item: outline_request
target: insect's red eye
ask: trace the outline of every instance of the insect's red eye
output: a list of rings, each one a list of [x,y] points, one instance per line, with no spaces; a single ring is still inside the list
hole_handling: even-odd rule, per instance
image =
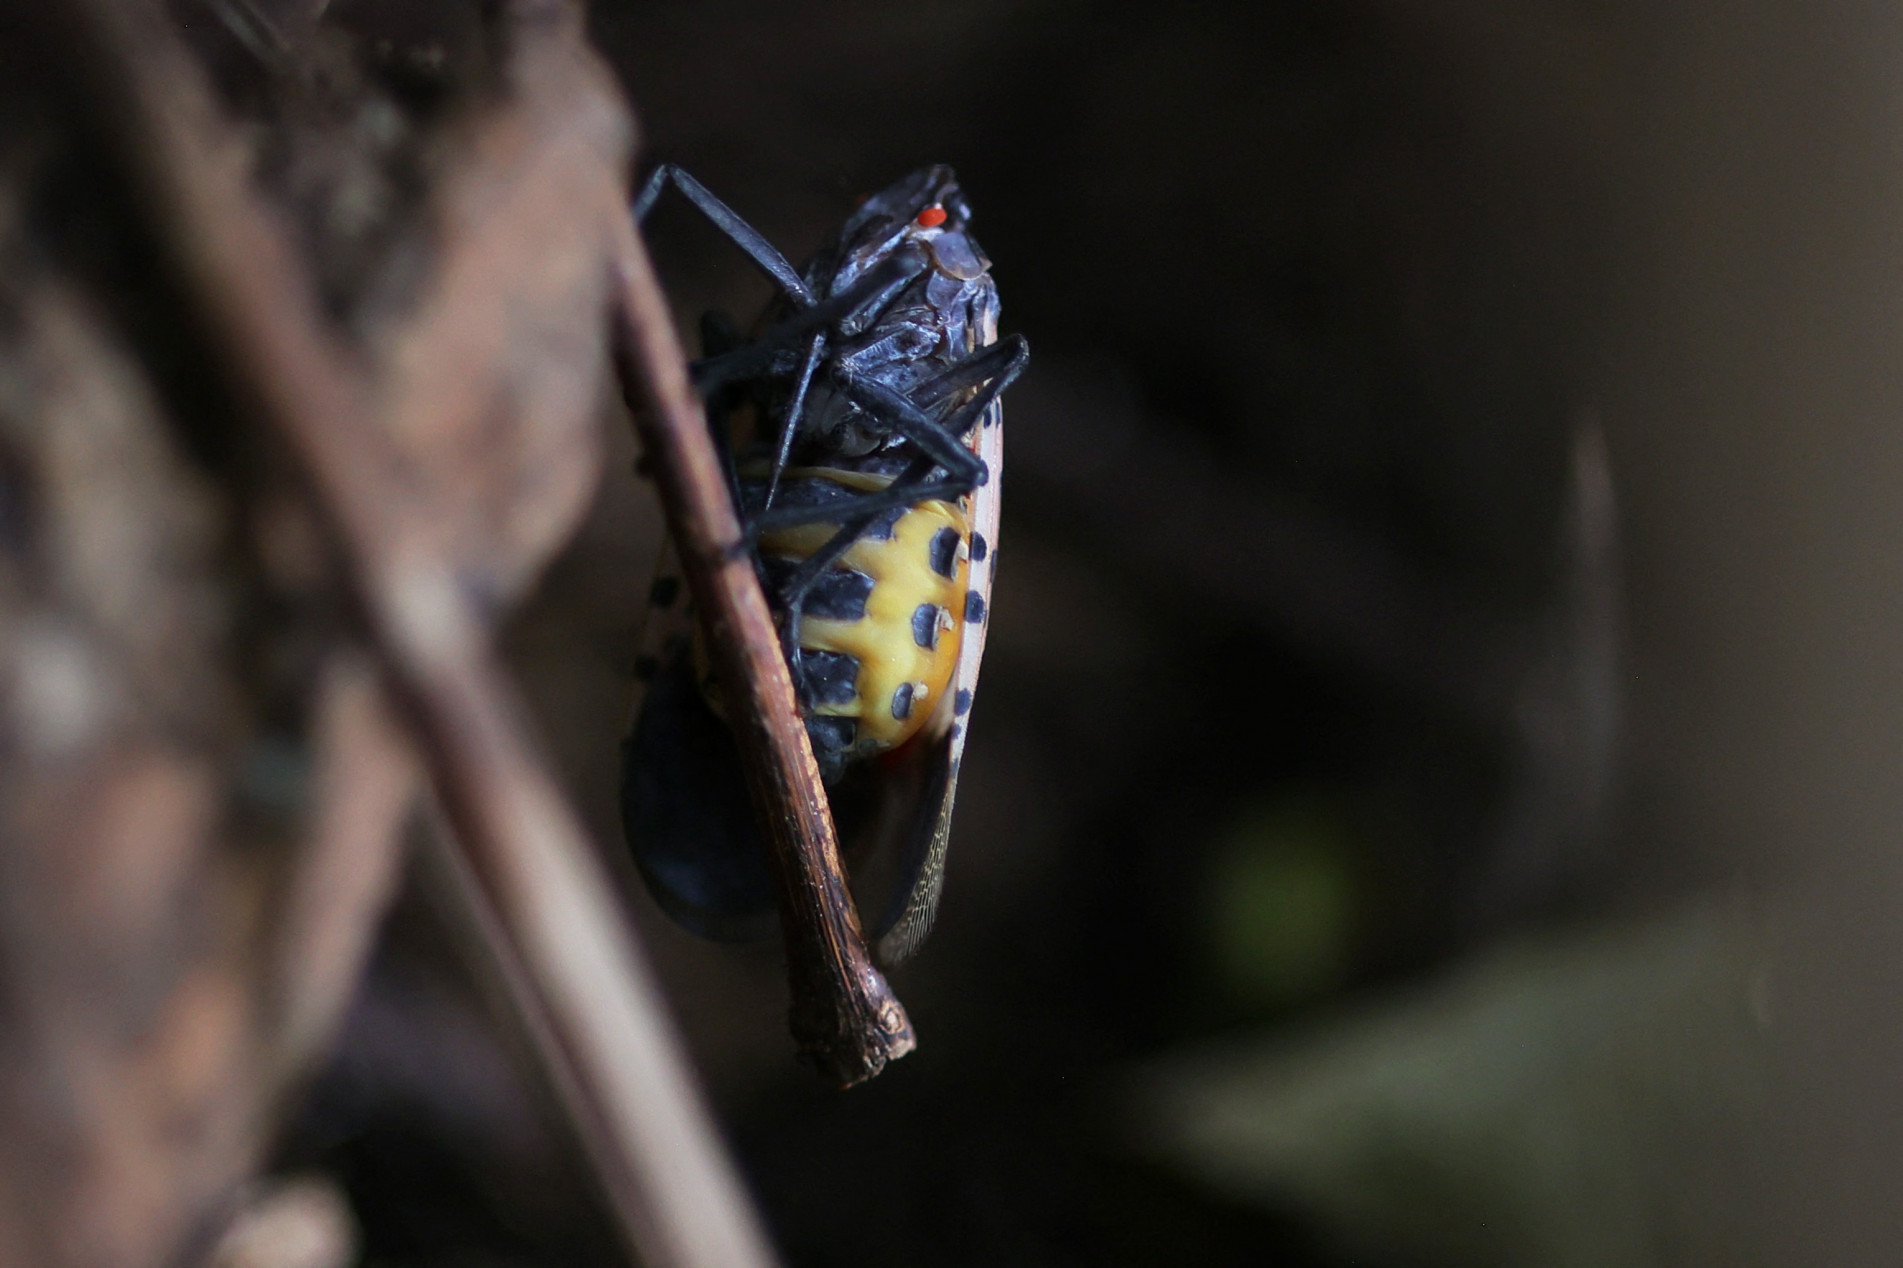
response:
[[[933,228],[942,224],[947,218],[947,213],[942,207],[932,206],[921,211],[917,217],[916,222],[920,228]]]

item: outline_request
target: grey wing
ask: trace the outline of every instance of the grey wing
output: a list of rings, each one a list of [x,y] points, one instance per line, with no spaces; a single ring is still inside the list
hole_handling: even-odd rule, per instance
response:
[[[905,843],[906,857],[900,870],[905,882],[894,891],[893,902],[874,947],[877,962],[888,967],[909,959],[922,945],[933,927],[942,893],[958,775],[948,741],[940,745],[927,774],[910,837]]]

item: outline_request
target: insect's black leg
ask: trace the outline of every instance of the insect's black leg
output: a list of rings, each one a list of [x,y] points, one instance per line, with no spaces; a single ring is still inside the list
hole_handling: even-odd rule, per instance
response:
[[[937,460],[941,449],[916,441],[927,454],[884,490],[821,506],[773,508],[767,505],[747,523],[749,537],[755,539],[762,533],[834,519],[841,515],[875,515],[889,509],[935,498],[948,500],[963,495],[985,480],[975,477],[971,468],[987,476],[983,462],[956,441],[951,448],[969,461],[961,470],[947,470],[945,479],[927,482],[933,468],[945,465]],[[939,436],[963,437],[1028,364],[1028,342],[1019,334],[972,354],[918,390],[917,398],[926,404],[982,382],[979,393],[943,424],[933,423],[908,403],[916,417],[911,423]],[[894,427],[910,439],[913,432]]]
[[[953,500],[969,493],[980,481],[968,475],[948,473],[937,480],[926,480],[923,472],[915,476],[902,475],[884,489],[820,505],[782,506],[761,512],[746,522],[745,529],[748,540],[757,540],[763,534],[812,523],[837,521],[843,515],[855,517],[873,516],[896,507],[909,506],[925,500]],[[918,460],[929,473],[940,465],[930,456]],[[972,454],[972,464],[980,475],[989,476],[984,464]]]
[[[904,438],[911,441],[945,470],[950,480],[963,483],[964,492],[987,482],[989,474],[982,460],[943,425],[929,418],[903,394],[874,379],[842,366],[835,370],[835,380],[851,402]]]
[[[782,644],[796,688],[803,694],[805,690],[802,661],[801,636],[804,603],[824,570],[846,553],[872,522],[869,515],[844,526],[816,552],[801,564],[795,572],[781,587],[779,593],[782,624]]]
[[[672,164],[662,164],[652,175],[633,204],[633,216],[637,222],[644,220],[669,181],[725,236],[730,240],[799,308],[809,308],[816,302],[811,292],[794,268],[772,244],[689,174]]]
[[[757,340],[723,355],[697,361],[690,367],[695,383],[702,387],[765,373],[790,345],[814,331],[856,314],[890,289],[914,277],[928,265],[923,251],[913,248],[896,252],[869,270],[844,291],[782,321]]]
[[[864,517],[868,523],[882,512],[928,500],[952,500],[971,492],[973,483],[969,480],[946,477],[934,481],[925,477],[939,465],[931,458],[923,458],[913,465],[925,468],[914,476],[910,468],[885,489],[815,506],[784,506],[761,512],[747,523],[749,537],[756,539],[763,534],[812,523],[839,521],[842,515],[857,519]]]
[[[815,333],[811,338],[792,393],[787,404],[775,450],[775,455],[761,509],[766,510],[771,508],[790,457],[790,453],[805,406],[812,379],[822,359],[826,342],[823,333]]]
[[[964,437],[996,400],[1018,377],[1028,363],[1028,343],[1020,334],[971,356],[915,393],[915,399],[923,403],[942,399],[972,382],[984,382],[982,389],[944,424],[946,430],[956,437]],[[974,366],[973,377],[966,383],[940,390],[945,381],[961,374],[967,366]],[[1001,350],[1004,355],[996,358],[989,356],[995,350]],[[983,376],[975,375],[979,369],[990,371]],[[983,358],[986,363],[976,365]]]
[[[987,393],[993,400],[1019,376],[1029,361],[1028,341],[1021,335],[1013,335],[976,351],[954,364],[939,375],[914,389],[911,399],[922,408],[927,408],[960,392],[987,383]],[[948,430],[958,431],[948,423]]]

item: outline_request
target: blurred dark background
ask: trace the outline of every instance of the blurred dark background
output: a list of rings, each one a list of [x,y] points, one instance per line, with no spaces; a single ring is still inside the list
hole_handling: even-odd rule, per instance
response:
[[[792,1060],[779,949],[697,943],[628,893],[744,1169],[795,1265],[1884,1263],[1898,1225],[1897,967],[1898,519],[1899,19],[1853,5],[1385,2],[1291,5],[601,3],[593,22],[641,117],[643,163],[679,162],[799,260],[870,190],[928,161],[956,166],[1031,369],[1010,396],[1001,577],[938,932],[896,979],[921,1047],[866,1088],[835,1093]],[[284,1164],[342,1179],[373,1265],[610,1263],[607,1226],[495,1005],[430,895],[425,861]],[[617,849],[616,744],[627,719],[636,620],[660,525],[623,419],[609,414],[610,472],[588,523],[511,630],[511,657],[598,839]],[[713,231],[675,203],[648,230],[685,332],[705,307],[756,312],[767,288]]]

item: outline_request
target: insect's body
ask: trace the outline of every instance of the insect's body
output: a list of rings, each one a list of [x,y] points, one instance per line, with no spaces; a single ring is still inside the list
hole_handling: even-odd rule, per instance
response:
[[[707,359],[695,367],[717,434],[733,419],[737,501],[757,540],[761,577],[776,612],[809,734],[826,783],[863,809],[842,831],[850,855],[895,854],[882,957],[902,959],[927,932],[938,894],[967,712],[978,669],[997,520],[1002,431],[997,397],[1025,362],[1023,340],[996,341],[998,302],[988,263],[964,229],[969,210],[948,168],[923,169],[865,202],[800,276],[712,196],[676,171],[670,176],[782,289],[757,341],[743,344],[711,325]],[[736,917],[770,902],[757,840],[714,802],[730,798],[739,781],[712,770],[725,756],[678,757],[720,747],[687,702],[691,640],[681,621],[651,621],[646,666],[656,676],[626,749],[623,814],[636,857],[661,902],[688,925],[710,932],[736,929]],[[679,586],[657,583],[655,594],[671,608]]]

